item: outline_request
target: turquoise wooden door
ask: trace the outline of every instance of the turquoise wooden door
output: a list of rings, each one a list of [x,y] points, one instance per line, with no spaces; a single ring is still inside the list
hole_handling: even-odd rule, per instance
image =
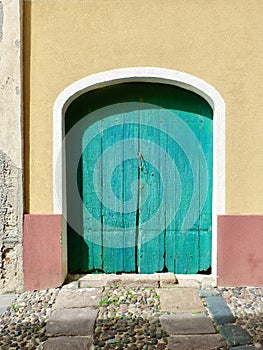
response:
[[[168,271],[178,273],[195,273],[208,270],[211,264],[212,170],[212,111],[208,104],[200,97],[186,90],[158,84],[134,84],[130,83],[110,90],[110,96],[114,103],[95,107],[89,116],[92,121],[84,131],[81,140],[82,149],[80,185],[83,203],[83,244],[87,247],[81,270],[106,273],[127,272],[152,273],[160,271]]]

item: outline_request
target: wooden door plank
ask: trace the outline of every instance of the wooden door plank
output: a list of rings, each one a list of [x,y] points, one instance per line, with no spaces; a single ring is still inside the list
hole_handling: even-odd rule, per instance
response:
[[[196,247],[196,242],[199,243],[199,233],[198,229],[199,221],[199,171],[198,148],[199,126],[198,121],[195,114],[183,111],[174,111],[175,117],[173,123],[170,120],[170,129],[174,134],[173,141],[168,142],[168,151],[175,163],[180,179],[180,185],[181,191],[177,188],[175,199],[170,198],[170,202],[173,203],[174,208],[179,207],[175,218],[167,228],[166,236],[167,240],[166,248],[167,252],[167,264],[168,270],[176,268],[175,273],[196,273],[199,267],[199,262],[196,258],[196,254],[188,243],[192,242],[193,246]],[[186,268],[190,268],[190,272],[187,272]],[[187,141],[182,140],[182,135]],[[196,264],[195,268],[192,264]]]
[[[202,151],[206,161],[207,168],[202,167],[200,166],[200,198],[206,198],[204,204],[201,205],[200,210],[200,220],[199,224],[200,232],[200,254],[199,271],[205,271],[209,269],[211,265],[212,243],[212,199],[213,157],[213,128],[212,111],[210,107],[202,103],[201,110],[199,119],[200,123],[200,135],[199,140]],[[206,172],[208,183],[207,188],[202,182],[205,177],[204,170]]]
[[[205,272],[210,270],[211,264],[212,244],[212,230],[206,229],[208,230],[200,230],[200,235],[199,254],[199,271]]]
[[[172,115],[170,111],[167,111],[162,117],[162,131],[160,135],[160,143],[165,151],[165,155],[160,165],[161,171],[165,174],[164,189],[165,213],[164,249],[165,265],[167,271],[174,272],[175,244],[176,211],[179,206],[181,197],[180,192],[180,179],[177,175],[176,156],[178,152],[178,146],[175,141],[176,123],[176,119]],[[168,133],[169,130],[170,136]]]
[[[137,250],[136,243],[137,220],[138,198],[138,154],[139,150],[138,145],[138,114],[136,108],[135,111],[128,112],[124,114],[124,124],[123,128],[124,142],[123,150],[124,168],[124,179],[123,183],[124,187],[123,200],[124,224],[124,248],[123,252],[124,256],[124,272],[135,272],[137,268],[136,266],[137,260],[136,254]]]
[[[123,271],[123,246],[124,242],[123,217],[123,149],[123,117],[120,113],[106,118],[101,121],[102,127],[102,150],[101,154],[102,170],[102,209],[103,225],[102,230],[103,242],[103,269],[105,273],[114,273]]]
[[[82,156],[83,188],[83,217],[84,239],[88,248],[88,270],[93,272],[98,271],[102,271],[103,267],[102,255],[101,224],[102,207],[99,198],[102,194],[101,179],[102,170],[100,165],[95,169],[96,160],[101,156],[101,123],[98,122],[93,124],[92,128],[88,128],[84,134],[82,142],[83,148]],[[94,187],[98,190],[96,194]],[[92,135],[98,135],[95,137]]]
[[[199,141],[199,121],[198,114],[186,112],[188,113],[181,113],[181,117],[187,128],[188,136],[187,148],[183,150],[187,156],[188,162],[184,165],[188,167],[188,172],[191,172],[192,182],[192,190],[190,190],[188,184],[184,185],[183,191],[188,190],[188,206],[184,213],[184,221],[181,227],[184,244],[183,242],[185,260],[183,266],[179,264],[179,269],[185,268],[187,274],[197,273],[199,269],[199,244],[200,240],[199,231],[199,226],[200,210],[199,206],[200,194],[200,169],[199,154],[200,150]],[[178,258],[178,263],[181,261]]]
[[[198,272],[199,262],[199,236],[198,231],[177,231],[175,237],[175,250],[174,269],[176,273],[183,274],[194,274]]]
[[[160,134],[159,130],[160,122],[160,109],[150,108],[152,109],[140,109],[140,131],[139,135],[140,139],[140,157],[139,161],[140,181],[139,196],[140,206],[139,227],[138,250],[139,273],[152,273],[163,270],[164,262],[164,218],[163,195],[163,186],[160,171]]]

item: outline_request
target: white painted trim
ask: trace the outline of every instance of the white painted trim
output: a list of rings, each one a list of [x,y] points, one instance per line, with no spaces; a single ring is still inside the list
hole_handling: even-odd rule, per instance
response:
[[[113,70],[91,75],[77,81],[70,85],[60,93],[55,102],[53,112],[53,210],[54,214],[62,214],[62,204],[63,184],[62,177],[63,173],[62,164],[62,160],[63,120],[65,112],[70,103],[79,96],[86,92],[94,89],[124,82],[156,82],[171,85],[178,86],[194,92],[203,97],[211,106],[213,110],[213,189],[212,220],[212,275],[216,278],[217,268],[217,215],[225,214],[225,104],[223,99],[219,93],[213,86],[202,80],[189,74],[164,68],[148,67],[136,67],[134,68],[124,68]]]

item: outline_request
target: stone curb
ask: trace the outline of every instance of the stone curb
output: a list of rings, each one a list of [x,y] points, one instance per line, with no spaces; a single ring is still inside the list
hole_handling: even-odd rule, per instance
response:
[[[140,275],[136,274],[126,274],[124,273],[119,275],[117,274],[88,274],[80,277],[77,283],[73,288],[79,287],[81,288],[92,287],[99,288],[97,287],[110,286],[116,284],[120,286],[141,287],[167,287],[184,287],[182,288],[188,287],[206,289],[213,289],[216,285],[216,281],[213,276],[201,275],[176,275],[173,273],[167,272],[169,273],[164,273],[144,274]]]
[[[239,326],[235,325],[226,325],[219,328],[220,333],[225,339],[228,346],[231,347],[243,345],[247,345],[251,344],[252,338],[248,332]]]
[[[205,301],[214,321],[217,326],[222,326],[228,323],[233,323],[235,322],[235,318],[233,314],[223,298],[224,297],[218,296],[210,296],[205,298]]]
[[[255,349],[255,347],[250,345],[252,341],[252,337],[246,330],[239,326],[234,324],[236,319],[232,312],[225,301],[223,297],[216,291],[215,292],[211,290],[203,291],[200,290],[199,293],[200,297],[204,299],[211,315],[220,333],[224,338],[229,349],[244,350]]]

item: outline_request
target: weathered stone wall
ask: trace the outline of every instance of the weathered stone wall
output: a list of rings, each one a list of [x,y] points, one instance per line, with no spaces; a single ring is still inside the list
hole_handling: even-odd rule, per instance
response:
[[[21,289],[22,273],[22,233],[21,228],[22,224],[21,219],[21,203],[22,201],[20,188],[21,184],[21,169],[18,169],[6,155],[0,150],[0,219],[1,217],[0,226],[0,264],[1,268],[0,277],[0,290],[12,291]]]
[[[0,0],[0,293],[15,291],[20,292],[23,288],[22,238],[23,195],[22,186],[22,127],[21,64],[21,3],[17,0]]]

